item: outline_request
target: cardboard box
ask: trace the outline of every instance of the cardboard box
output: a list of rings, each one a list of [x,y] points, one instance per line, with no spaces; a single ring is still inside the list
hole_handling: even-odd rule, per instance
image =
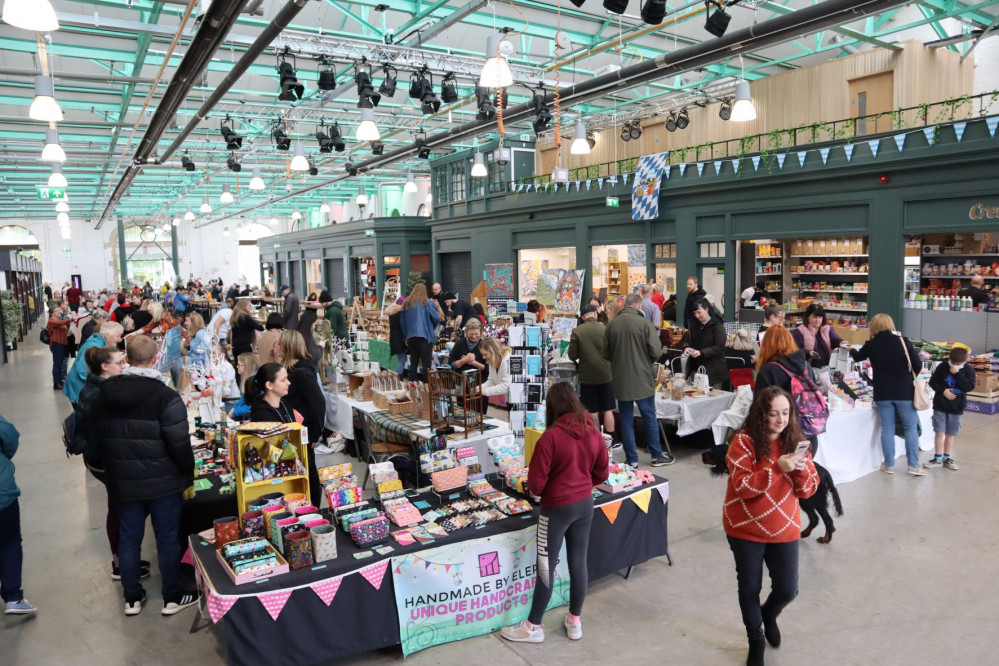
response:
[[[855,254],[857,255],[866,253],[864,240],[861,238],[857,238],[852,241],[851,246],[852,249],[851,254]]]
[[[839,239],[833,238],[828,241],[826,249],[829,254],[833,256],[840,254],[842,249],[840,244]]]
[[[988,393],[999,390],[999,374],[987,373],[980,373],[976,373],[976,381],[975,388],[972,390],[976,393]]]
[[[793,244],[793,248],[792,255],[800,255],[805,253],[805,247],[803,239],[796,239]]]
[[[853,328],[848,326],[834,325],[833,327],[836,332],[844,340],[854,345],[862,345],[870,339],[869,328]]]
[[[993,415],[999,413],[999,398],[985,399],[977,399],[969,396],[966,405],[966,411],[988,415]]]

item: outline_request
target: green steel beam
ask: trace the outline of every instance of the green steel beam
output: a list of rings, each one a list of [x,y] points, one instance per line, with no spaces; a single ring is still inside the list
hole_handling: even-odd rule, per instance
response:
[[[831,29],[839,34],[883,48],[896,51],[903,49],[900,45],[887,42],[848,27],[842,26]],[[765,1],[759,6],[770,9],[778,14],[788,14],[793,13],[793,9],[787,7],[771,1]],[[816,51],[811,50],[810,55]]]
[[[934,20],[929,24],[939,39],[943,39],[949,36],[940,24],[937,16],[937,12],[931,8],[927,7],[922,4],[917,4],[918,8],[925,18]],[[945,47],[953,52],[957,53],[960,51],[952,44]]]
[[[370,34],[384,39],[385,32],[372,24],[336,0],[326,0],[326,2],[342,12],[356,22]]]
[[[992,21],[994,17],[988,13],[980,10],[990,7],[994,7],[997,3],[993,1],[991,2],[983,2],[973,5],[966,5],[950,0],[920,0],[919,4],[941,11],[947,17],[954,17],[960,15],[964,15],[973,20],[982,24],[981,27],[987,25]]]

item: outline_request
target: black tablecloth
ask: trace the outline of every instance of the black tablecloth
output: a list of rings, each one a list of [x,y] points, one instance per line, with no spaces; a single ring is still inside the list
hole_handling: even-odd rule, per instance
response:
[[[295,587],[276,621],[255,596],[239,598],[225,614],[228,659],[230,664],[313,664],[400,644],[400,633],[390,570],[377,590],[361,575],[345,575],[392,557],[450,544],[520,530],[537,523],[540,510],[536,506],[534,512],[506,518],[479,529],[463,529],[428,544],[401,545],[390,537],[388,543],[395,551],[383,556],[376,553],[371,557],[356,560],[352,554],[366,549],[357,547],[346,533],[337,529],[338,558],[313,567],[293,571],[259,582],[235,586],[218,562],[214,546],[192,535],[191,544],[197,563],[215,595],[256,595]],[[597,499],[588,552],[588,574],[591,582],[612,573],[668,553],[667,504],[654,486],[648,485]],[[622,501],[613,525],[599,507],[652,488],[647,513],[630,500]],[[308,584],[343,576],[339,589],[328,608]],[[435,506],[439,503],[432,494],[412,499],[423,499]],[[656,484],[665,484],[666,480],[657,477]]]
[[[213,527],[213,521],[217,518],[236,515],[238,510],[236,494],[223,495],[219,492],[223,485],[216,474],[205,477],[212,482],[212,488],[198,491],[193,499],[186,500],[182,510],[180,535],[186,535],[194,534]]]

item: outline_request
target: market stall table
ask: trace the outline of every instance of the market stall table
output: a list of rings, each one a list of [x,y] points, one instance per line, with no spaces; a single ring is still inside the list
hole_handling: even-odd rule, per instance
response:
[[[681,401],[676,401],[669,398],[663,393],[658,393],[655,399],[656,419],[677,421],[677,436],[687,436],[699,431],[709,429],[720,414],[729,408],[735,399],[735,393],[712,389],[711,395],[700,397],[685,396]]]
[[[883,460],[880,441],[880,422],[875,409],[861,409],[848,412],[832,411],[826,424],[826,432],[818,436],[818,450],[814,461],[827,468],[836,484],[850,482],[877,470]],[[729,410],[719,415],[712,427],[715,443],[723,444],[729,428],[736,429],[743,423],[744,415]],[[934,434],[932,430],[932,409],[918,412],[922,433],[919,443],[921,451],[934,450]],[[895,458],[905,455],[904,439],[895,436]]]
[[[195,486],[196,492],[193,498],[185,500],[182,508],[180,530],[181,539],[185,539],[187,535],[212,528],[214,519],[226,516],[232,516],[237,514],[237,503],[235,493],[222,494],[220,489],[224,486],[218,475],[211,474],[195,480]],[[208,487],[197,489],[208,483]]]
[[[472,544],[489,537],[536,528],[539,510],[511,517],[476,528],[461,529],[427,544],[403,545],[389,538],[393,551],[384,555],[357,547],[343,531],[337,528],[337,559],[238,587],[232,582],[217,559],[215,546],[192,534],[190,541],[209,615],[215,623],[224,617],[228,660],[232,664],[302,664],[323,662],[399,644],[401,638],[392,572],[388,569],[393,557],[419,553],[441,546],[458,543]],[[667,525],[669,482],[657,476],[654,483],[596,499],[587,560],[589,580],[593,581],[664,555],[669,556]],[[365,551],[373,552],[368,558],[356,559],[353,554]],[[412,500],[435,502],[429,493]]]

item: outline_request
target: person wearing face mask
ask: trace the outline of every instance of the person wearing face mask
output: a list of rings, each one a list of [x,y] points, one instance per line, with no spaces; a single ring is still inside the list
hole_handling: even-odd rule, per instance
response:
[[[959,467],[952,456],[954,440],[960,431],[967,400],[966,394],[974,389],[976,381],[975,369],[967,365],[968,349],[954,346],[950,352],[949,359],[940,363],[931,377],[929,384],[934,391],[932,424],[935,435],[935,456],[926,464],[926,468],[944,467],[956,471]]]

